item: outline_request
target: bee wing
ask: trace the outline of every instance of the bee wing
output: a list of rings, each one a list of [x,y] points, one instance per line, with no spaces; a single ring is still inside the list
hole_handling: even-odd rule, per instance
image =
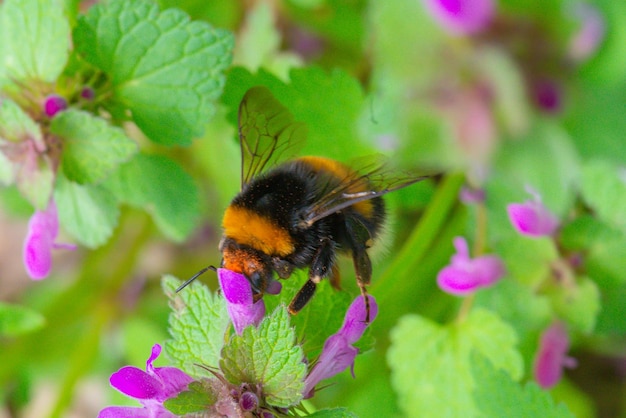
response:
[[[241,163],[241,188],[266,168],[275,164],[279,161],[283,160],[295,153],[298,146],[302,144],[306,136],[306,127],[303,123],[295,121],[293,115],[272,94],[269,89],[263,86],[258,86],[248,89],[240,103],[238,117],[239,135],[242,159]]]
[[[365,161],[337,186],[329,188],[323,192],[323,196],[309,210],[303,217],[303,222],[307,227],[319,220],[357,203],[379,197],[431,177],[431,175],[419,175],[414,173],[397,170],[388,162],[379,158],[374,161]]]

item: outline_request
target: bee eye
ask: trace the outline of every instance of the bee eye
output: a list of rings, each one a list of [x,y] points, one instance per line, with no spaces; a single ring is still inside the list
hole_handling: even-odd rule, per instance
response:
[[[254,292],[257,293],[262,293],[264,289],[265,285],[265,281],[263,277],[259,271],[254,271],[254,272],[250,274],[249,279],[250,282]]]

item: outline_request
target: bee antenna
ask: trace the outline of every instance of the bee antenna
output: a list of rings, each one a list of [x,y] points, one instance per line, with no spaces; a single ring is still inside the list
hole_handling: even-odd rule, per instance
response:
[[[177,288],[175,292],[177,293],[179,292],[194,281],[197,278],[201,275],[205,273],[206,271],[211,270],[216,272],[217,270],[214,266],[210,265],[202,269],[195,274],[189,279],[185,281],[182,285]]]

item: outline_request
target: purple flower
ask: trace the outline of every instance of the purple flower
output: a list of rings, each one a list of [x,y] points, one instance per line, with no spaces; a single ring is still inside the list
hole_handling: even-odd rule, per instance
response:
[[[339,331],[328,338],[325,343],[320,356],[317,362],[305,380],[305,387],[304,392],[305,398],[312,397],[315,387],[321,380],[329,378],[343,371],[348,367],[353,367],[355,358],[358,353],[358,349],[353,346],[361,337],[369,324],[365,322],[366,314],[366,306],[364,296],[359,296],[353,302],[346,312],[343,324]],[[370,307],[370,324],[376,318],[378,311],[378,307],[373,296],[368,295]]]
[[[550,388],[557,384],[562,377],[563,367],[573,368],[577,365],[576,359],[566,356],[569,349],[569,341],[567,331],[563,323],[557,321],[544,331],[541,336],[539,348],[534,361],[534,376],[539,385],[546,389]]]
[[[478,188],[473,188],[469,186],[464,186],[460,191],[459,198],[463,203],[467,205],[480,204],[484,203],[485,199],[485,190]]]
[[[243,331],[243,329],[249,325],[258,325],[263,318],[265,311],[265,306],[262,299],[256,302],[253,299],[253,293],[251,285],[247,278],[244,275],[222,268],[217,269],[218,278],[222,292],[227,303],[227,310],[236,331],[239,336]]]
[[[93,100],[95,96],[95,92],[93,88],[89,86],[84,86],[81,90],[80,94],[81,98],[86,100],[89,101]]]
[[[52,266],[52,248],[59,248],[68,249],[72,250],[76,248],[73,244],[67,244],[55,243],[59,230],[57,209],[54,201],[51,200],[46,210],[42,211],[36,211],[29,221],[28,230],[24,244],[23,251],[23,258],[26,269],[29,275],[32,279],[39,280],[48,276]]]
[[[521,204],[515,203],[507,205],[507,211],[511,222],[513,226],[520,234],[532,237],[548,236],[553,234],[559,226],[559,220],[542,204],[540,196],[536,193],[529,190],[529,194],[533,195],[533,200],[529,200]]]
[[[560,85],[552,80],[544,79],[535,82],[532,86],[532,94],[534,102],[539,109],[550,114],[554,114],[561,110],[562,106],[562,99],[563,93]]]
[[[573,16],[580,21],[580,28],[570,41],[569,48],[569,56],[574,60],[579,62],[590,58],[597,50],[604,39],[606,31],[606,27],[604,18],[597,8],[591,4],[579,3],[573,7]]]
[[[165,367],[155,368],[152,363],[160,355],[161,347],[158,343],[152,347],[152,352],[146,363],[146,371],[132,366],[125,366],[110,376],[111,385],[124,394],[138,400],[144,407],[124,407],[116,406],[108,407],[100,411],[98,418],[118,418],[135,417],[158,418],[172,418],[176,417],[163,406],[164,401],[177,395],[184,390],[194,380],[182,371],[173,367]]]
[[[495,13],[495,5],[493,0],[424,0],[426,7],[430,13],[438,23],[451,33],[457,35],[467,35],[476,33],[485,29],[491,22]]]
[[[488,287],[494,284],[504,276],[505,272],[505,268],[499,257],[494,255],[486,255],[470,259],[468,246],[466,240],[462,237],[455,237],[453,241],[455,247],[458,252],[451,257],[451,263],[440,271],[437,277],[437,282],[440,288],[444,291],[451,294],[464,296],[484,287]]]
[[[51,94],[45,98],[43,106],[44,113],[51,118],[55,116],[59,112],[67,109],[67,101],[62,96],[55,94]]]

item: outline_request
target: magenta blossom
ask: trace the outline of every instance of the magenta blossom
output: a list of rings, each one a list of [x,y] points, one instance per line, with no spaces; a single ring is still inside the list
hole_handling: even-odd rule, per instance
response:
[[[580,21],[580,27],[578,31],[572,38],[569,45],[569,56],[574,60],[580,62],[592,57],[596,52],[604,40],[606,33],[606,28],[605,19],[597,8],[591,4],[583,3],[579,3],[573,6],[573,14],[576,19]]]
[[[358,349],[353,346],[361,337],[369,324],[365,322],[366,314],[366,306],[364,296],[359,296],[352,303],[346,313],[343,324],[339,331],[328,338],[325,343],[321,354],[317,362],[305,380],[305,386],[304,393],[305,399],[313,396],[314,388],[320,381],[331,377],[343,371],[348,367],[353,367],[355,358],[358,353]],[[370,324],[376,317],[379,310],[374,297],[368,295],[370,307]]]
[[[55,243],[59,230],[57,209],[54,201],[51,201],[45,211],[36,211],[29,221],[28,230],[24,244],[23,251],[23,258],[26,269],[29,275],[32,279],[39,280],[47,277],[50,272],[52,265],[52,248],[74,250],[76,245],[68,244]]]
[[[546,389],[553,387],[560,381],[564,367],[570,368],[575,367],[577,363],[575,359],[567,356],[569,348],[569,340],[566,328],[563,323],[557,321],[544,331],[541,337],[538,351],[534,361],[534,376],[539,385]]]
[[[521,234],[526,236],[535,237],[550,236],[555,232],[559,225],[559,221],[543,204],[539,195],[536,192],[528,191],[533,195],[533,199],[520,204],[514,203],[507,205],[507,211],[511,222],[514,228]]]
[[[66,99],[59,95],[55,94],[51,94],[44,99],[43,108],[45,115],[51,118],[55,116],[59,112],[64,110],[68,107]]]
[[[495,5],[493,0],[424,0],[427,9],[434,19],[449,32],[456,35],[468,35],[477,33],[487,28],[493,19],[495,12]]]
[[[480,288],[491,286],[502,278],[505,273],[505,268],[503,263],[497,255],[486,255],[470,259],[468,245],[464,237],[455,237],[453,241],[455,247],[457,251],[451,258],[451,263],[440,271],[437,277],[437,283],[442,290],[450,294],[463,296],[474,292]]]
[[[243,329],[249,325],[258,325],[261,321],[265,313],[265,306],[262,298],[254,303],[253,296],[252,286],[244,275],[222,268],[217,269],[218,278],[222,292],[227,303],[227,310],[237,334],[241,335]]]
[[[108,407],[100,411],[98,418],[125,418],[129,417],[148,418],[172,418],[177,417],[163,406],[163,401],[176,396],[181,392],[187,389],[188,384],[194,380],[182,371],[173,367],[159,367],[155,368],[152,364],[161,353],[161,348],[160,344],[154,344],[149,358],[146,363],[146,371],[132,366],[126,366],[111,375],[110,382],[112,386],[127,396],[137,399],[143,406],[142,408],[136,407],[126,407],[116,406]]]

